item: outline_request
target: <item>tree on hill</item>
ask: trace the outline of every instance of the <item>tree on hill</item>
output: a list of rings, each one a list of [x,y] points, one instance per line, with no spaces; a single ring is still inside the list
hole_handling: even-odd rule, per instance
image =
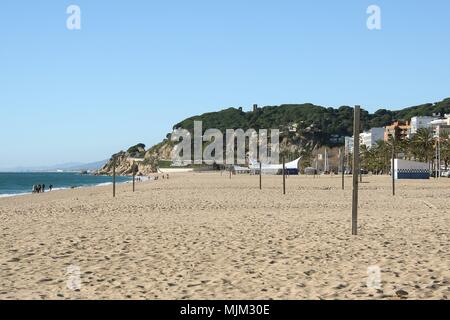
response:
[[[174,128],[182,128],[193,132],[194,121],[203,121],[203,130],[210,128],[220,129],[224,134],[226,129],[236,129],[240,128],[245,130],[252,128],[256,130],[263,129],[282,129],[291,124],[297,124],[297,133],[288,136],[293,139],[301,137],[303,141],[331,147],[343,144],[342,136],[352,136],[353,124],[353,108],[346,106],[342,106],[337,109],[324,107],[308,103],[306,104],[288,104],[277,106],[268,106],[249,112],[244,112],[238,109],[230,108],[217,112],[213,112],[188,118],[175,125]],[[408,120],[415,116],[430,116],[437,113],[443,114],[450,113],[450,98],[437,103],[420,105],[396,111],[381,109],[372,114],[365,110],[361,110],[361,130],[367,130],[374,127],[383,127],[397,120]],[[342,138],[336,141],[333,136]]]
[[[130,157],[139,158],[143,158],[145,155],[145,144],[141,143],[138,144],[129,148],[127,151]]]

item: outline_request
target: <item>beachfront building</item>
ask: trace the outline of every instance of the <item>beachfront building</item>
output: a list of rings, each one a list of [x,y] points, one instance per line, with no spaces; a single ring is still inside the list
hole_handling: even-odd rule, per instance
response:
[[[384,128],[373,128],[368,131],[364,132],[360,134],[360,144],[365,146],[369,149],[373,147],[377,144],[378,141],[383,140],[384,140],[384,132],[385,132]]]
[[[351,153],[353,153],[354,144],[354,140],[353,137],[345,137],[344,142],[345,140],[345,154],[347,155]]]
[[[390,125],[385,127],[384,136],[384,141],[389,141],[389,139],[394,138],[398,141],[400,140],[404,140],[409,137],[411,128],[411,125],[409,121],[401,121],[399,120]]]
[[[450,136],[450,113],[449,115],[445,115],[445,118],[443,119],[437,119],[431,122],[431,129],[433,132],[434,137],[438,137],[444,132],[448,132]]]
[[[361,133],[359,137],[360,145],[364,145],[369,149],[373,147],[377,144],[377,142],[384,139],[384,128],[373,128],[365,132]],[[352,137],[345,137],[345,152],[346,154],[353,153],[354,143],[354,138]]]
[[[429,116],[418,116],[411,118],[411,125],[410,134],[409,138],[416,134],[419,129],[431,129],[432,127],[432,122],[438,119],[437,117]]]

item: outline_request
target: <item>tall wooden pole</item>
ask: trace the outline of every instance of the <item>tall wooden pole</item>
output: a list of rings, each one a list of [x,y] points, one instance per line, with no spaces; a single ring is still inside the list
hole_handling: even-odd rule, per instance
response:
[[[440,177],[440,169],[439,171],[440,166],[439,161],[439,152],[438,148],[439,148],[438,144],[438,140],[436,140],[436,153],[435,170],[435,177],[436,179]],[[438,131],[439,133],[439,130]]]
[[[358,212],[358,172],[360,167],[359,150],[359,145],[360,123],[360,106],[355,106],[354,111],[354,126],[353,131],[354,141],[353,164],[353,185],[352,208],[352,235],[357,235],[358,231],[357,230],[358,226],[357,222]]]
[[[395,143],[395,135],[392,142],[392,163],[391,167],[392,183],[392,191],[394,197],[395,195],[395,159],[396,148]]]
[[[285,159],[283,156],[283,193],[285,196],[286,192],[286,182],[285,184],[286,180],[285,165]]]
[[[259,185],[261,191],[262,189],[262,163],[260,160],[260,164],[259,177]]]
[[[436,164],[437,162],[436,169],[437,173],[436,174],[439,179],[440,177],[440,172],[439,167],[440,169],[439,156],[439,143],[437,139],[436,144]]]
[[[113,197],[117,196],[116,195],[116,158],[114,158],[113,161]]]
[[[441,140],[439,135],[438,137],[438,164],[439,180],[441,177]],[[440,133],[440,130],[439,131]]]
[[[135,162],[133,162],[132,169],[133,178],[132,183],[132,191],[135,192],[135,177],[136,173],[137,169],[136,171],[136,166]]]
[[[359,169],[358,167],[359,179],[360,183],[362,183],[362,170],[361,159],[359,159]],[[360,154],[359,157],[361,156]]]
[[[342,190],[345,190],[345,154],[341,148],[341,167],[342,173],[341,171],[342,179]]]
[[[362,171],[361,162],[360,164],[359,171],[359,176],[361,184],[362,182]]]
[[[314,179],[316,178],[316,174],[318,174],[318,155],[316,155],[315,162],[315,168],[314,175]]]

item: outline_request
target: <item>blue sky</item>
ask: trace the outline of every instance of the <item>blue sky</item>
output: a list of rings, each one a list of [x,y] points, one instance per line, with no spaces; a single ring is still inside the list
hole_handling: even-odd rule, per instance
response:
[[[76,161],[87,162],[108,158],[112,153],[142,141],[149,146],[160,141],[170,131],[173,124],[189,116],[233,106],[242,106],[248,110],[253,103],[268,105],[309,102],[332,107],[359,104],[371,111],[381,108],[399,109],[405,106],[438,101],[450,95],[450,18],[450,4],[449,0],[413,1],[399,0],[379,1],[352,0],[340,1],[263,0],[121,1],[51,0],[43,1],[3,0],[0,12],[0,167],[40,165]],[[383,30],[371,31],[366,28],[367,7],[373,3],[381,7]],[[72,32],[66,28],[66,8],[72,4],[80,5],[82,30]]]

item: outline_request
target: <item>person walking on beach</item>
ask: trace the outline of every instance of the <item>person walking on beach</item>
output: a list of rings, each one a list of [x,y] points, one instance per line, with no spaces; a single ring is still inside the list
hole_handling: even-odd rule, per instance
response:
[[[53,188],[53,185],[50,185],[49,188],[50,193],[51,192]]]
[[[45,193],[45,184],[42,184],[42,193]]]

